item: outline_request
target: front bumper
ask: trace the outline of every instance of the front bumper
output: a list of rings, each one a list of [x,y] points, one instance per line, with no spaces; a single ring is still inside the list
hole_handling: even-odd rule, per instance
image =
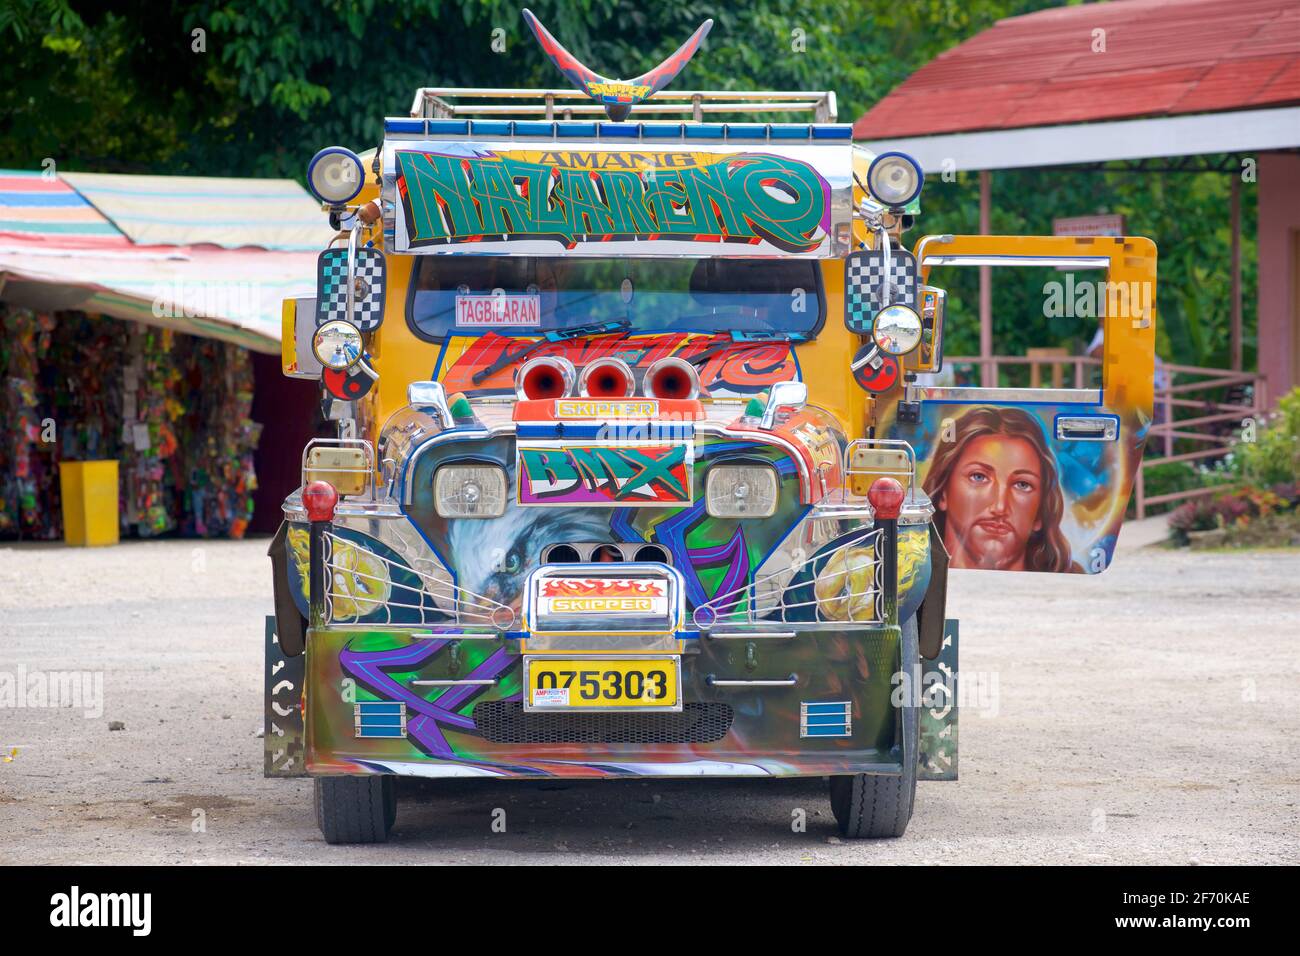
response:
[[[897,712],[890,700],[902,632],[888,626],[837,631],[793,629],[794,637],[757,639],[705,637],[681,641],[683,713],[522,713],[522,658],[517,640],[505,638],[458,640],[412,636],[428,630],[331,627],[308,632],[305,682],[305,757],[312,774],[390,773],[414,776],[554,776],[577,777],[701,776],[804,776],[863,772],[898,773]]]

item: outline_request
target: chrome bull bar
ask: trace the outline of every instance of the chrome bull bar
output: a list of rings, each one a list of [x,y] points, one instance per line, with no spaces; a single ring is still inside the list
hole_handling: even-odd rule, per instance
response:
[[[897,624],[898,554],[898,509],[877,509],[873,526],[854,532],[787,569],[757,577],[752,583],[716,596],[695,608],[693,619],[697,629],[711,638],[735,638],[761,637],[773,639],[791,638],[799,631],[878,627]]]
[[[433,576],[407,565],[402,565],[357,543],[334,533],[331,527],[322,530],[320,561],[323,573],[321,624],[358,624],[365,618],[367,624],[385,625],[393,623],[393,611],[399,609],[416,610],[419,620],[404,622],[414,626],[448,625],[494,631],[508,630],[514,625],[515,615],[513,608],[445,579]],[[419,578],[419,602],[392,600],[394,568],[399,568]],[[374,574],[360,566],[363,562],[376,561],[385,564],[385,575]],[[313,582],[311,593],[314,610],[317,592]],[[398,585],[402,590],[413,591],[409,585]],[[385,613],[377,620],[374,616],[379,609]],[[317,559],[313,550],[313,567]]]

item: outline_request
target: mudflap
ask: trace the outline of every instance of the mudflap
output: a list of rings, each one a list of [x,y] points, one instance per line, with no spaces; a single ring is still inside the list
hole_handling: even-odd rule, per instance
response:
[[[264,671],[264,777],[306,777],[304,745],[304,724],[301,706],[305,659],[305,655],[286,656],[279,643],[274,615],[265,618]]]
[[[942,643],[935,659],[922,658],[923,705],[920,711],[920,736],[918,780],[933,780],[954,781],[958,779],[958,620],[945,619]]]

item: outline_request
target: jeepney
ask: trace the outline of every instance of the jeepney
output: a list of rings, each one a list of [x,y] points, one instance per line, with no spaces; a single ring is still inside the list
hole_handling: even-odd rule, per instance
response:
[[[310,441],[271,550],[276,616],[267,625],[266,773],[314,776],[316,820],[329,843],[385,841],[394,822],[396,777],[590,778],[826,776],[838,830],[847,837],[901,836],[911,818],[917,781],[957,779],[957,629],[945,606],[948,568],[1097,574],[1109,565],[1152,413],[1155,251],[1148,239],[923,235],[904,243],[920,211],[923,170],[901,152],[867,153],[836,120],[833,93],[663,91],[707,33],[708,22],[663,65],[632,81],[613,81],[585,69],[526,12],[540,43],[577,89],[419,89],[409,116],[390,118],[373,156],[331,146],[314,156],[307,177],[340,235],[320,256],[317,296],[283,303],[283,371],[318,381],[333,436]],[[1042,389],[942,385],[946,295],[935,272],[964,265],[1096,269],[1126,296],[1105,314],[1103,382]]]

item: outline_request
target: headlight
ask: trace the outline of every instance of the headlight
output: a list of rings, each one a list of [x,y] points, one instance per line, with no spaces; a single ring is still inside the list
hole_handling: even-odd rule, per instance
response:
[[[307,171],[307,184],[312,193],[323,202],[333,205],[342,205],[357,197],[364,185],[364,174],[362,160],[352,151],[342,147],[328,147],[319,151],[309,163]]]
[[[776,511],[779,483],[775,470],[766,465],[718,465],[709,470],[706,485],[707,511],[712,517],[735,518],[769,517]]]
[[[447,465],[438,469],[435,476],[435,501],[438,515],[450,518],[484,518],[499,517],[504,513],[506,501],[506,477],[503,469],[493,465]]]
[[[872,336],[875,343],[882,351],[894,356],[901,356],[912,352],[921,342],[923,326],[920,316],[912,309],[904,305],[894,304],[879,311],[873,322]]]
[[[918,163],[908,155],[898,152],[886,152],[878,155],[873,159],[868,169],[867,185],[872,197],[885,205],[896,208],[905,206],[920,195],[924,180],[923,173]]]
[[[362,354],[362,336],[358,329],[350,323],[343,320],[335,320],[324,323],[316,330],[313,340],[313,351],[318,361],[326,368],[337,371],[348,368],[360,361]]]

